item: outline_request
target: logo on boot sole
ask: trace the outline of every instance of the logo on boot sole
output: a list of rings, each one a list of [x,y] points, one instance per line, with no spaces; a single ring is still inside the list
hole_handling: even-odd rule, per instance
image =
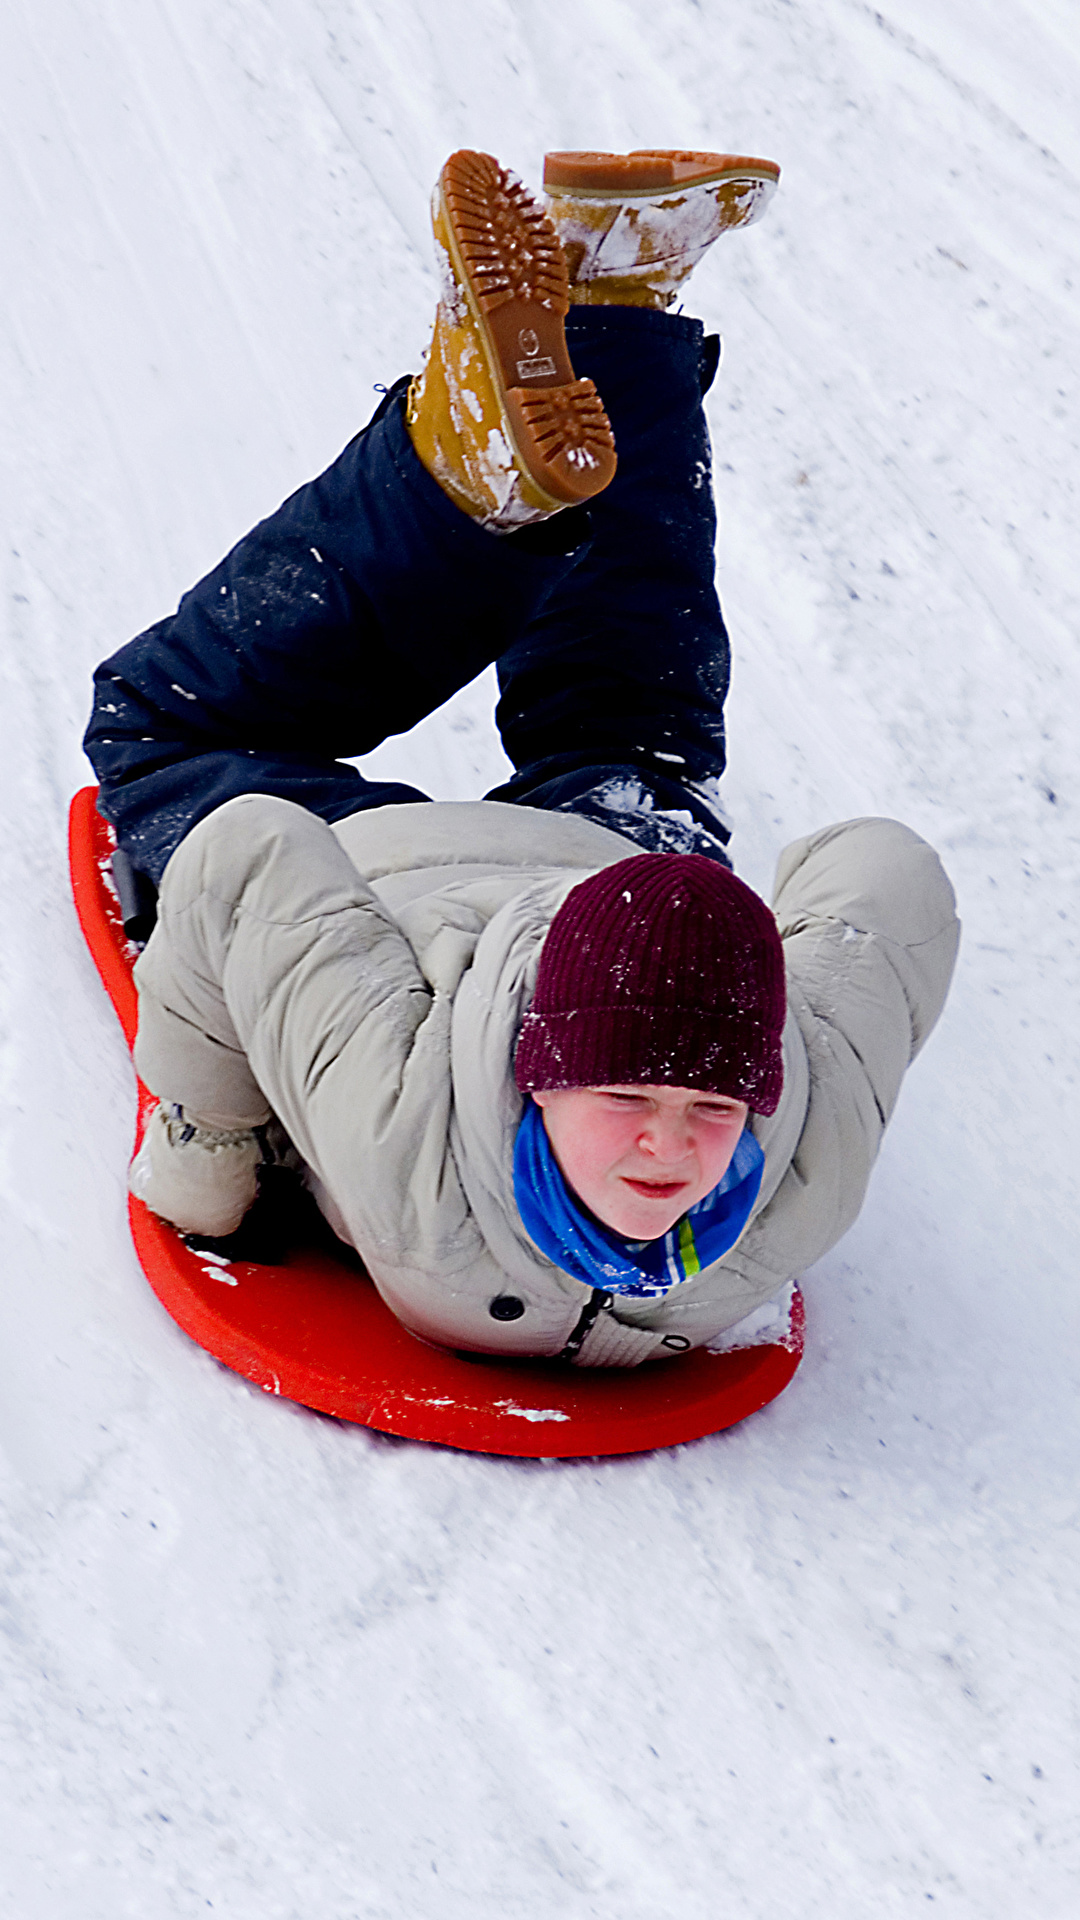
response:
[[[518,342],[520,350],[526,357],[516,362],[518,378],[523,380],[554,376],[556,371],[554,361],[549,357],[539,355],[540,344],[539,337],[533,329],[526,328],[519,331]]]

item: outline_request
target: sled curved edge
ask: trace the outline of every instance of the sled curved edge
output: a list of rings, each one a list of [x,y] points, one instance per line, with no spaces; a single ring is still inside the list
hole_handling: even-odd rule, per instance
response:
[[[452,1353],[420,1342],[394,1317],[370,1282],[324,1254],[308,1252],[286,1269],[225,1262],[191,1249],[133,1197],[129,1202],[133,1236],[143,1271],[165,1309],[196,1344],[267,1393],[296,1401],[309,1409],[395,1435],[464,1450],[527,1458],[599,1457],[652,1450],[701,1438],[735,1425],[776,1398],[792,1380],[803,1354],[802,1296],[796,1293],[786,1340],[714,1354],[705,1350],[635,1369],[583,1370],[546,1360],[518,1361]]]
[[[137,952],[125,937],[118,897],[111,877],[111,830],[96,809],[97,789],[91,786],[78,791],[72,799],[69,815],[69,865],[73,897],[80,926],[107,994],[120,1020],[129,1048],[133,1048],[137,1029],[137,994],[131,972]]]

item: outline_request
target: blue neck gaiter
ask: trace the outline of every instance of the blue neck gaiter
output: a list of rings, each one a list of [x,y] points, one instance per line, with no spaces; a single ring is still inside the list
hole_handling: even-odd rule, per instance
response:
[[[720,1258],[735,1244],[746,1224],[760,1188],[765,1154],[751,1133],[744,1129],[723,1180],[659,1239],[643,1242],[626,1241],[591,1217],[571,1193],[556,1162],[543,1123],[541,1109],[529,1100],[514,1144],[514,1193],[525,1229],[538,1248],[562,1270],[583,1283],[611,1293],[646,1299],[661,1297]]]

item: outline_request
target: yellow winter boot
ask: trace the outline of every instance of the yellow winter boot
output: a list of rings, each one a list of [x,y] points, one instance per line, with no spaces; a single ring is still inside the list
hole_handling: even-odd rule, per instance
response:
[[[433,226],[443,274],[443,289],[424,371],[409,388],[406,418],[413,445],[426,469],[455,503],[493,532],[507,532],[595,496],[612,480],[616,464],[613,434],[593,382],[575,377],[565,342],[564,323],[569,304],[566,265],[553,224],[521,184],[489,155],[466,150],[453,154],[442,169],[433,199]]]
[[[567,257],[571,304],[618,304],[667,308],[710,245],[724,232],[749,225],[761,217],[778,184],[780,169],[774,162],[750,157],[677,150],[636,150],[628,154],[561,152],[546,155],[544,175],[547,208]]]

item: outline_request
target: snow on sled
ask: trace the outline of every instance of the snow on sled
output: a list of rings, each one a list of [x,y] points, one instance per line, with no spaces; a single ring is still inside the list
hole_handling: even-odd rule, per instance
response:
[[[134,1245],[148,1281],[170,1315],[197,1344],[261,1388],[316,1410],[390,1433],[467,1450],[525,1457],[573,1457],[620,1454],[676,1444],[730,1427],[778,1396],[800,1365],[803,1342],[802,1300],[794,1288],[789,1309],[774,1313],[764,1340],[718,1352],[700,1350],[635,1369],[590,1371],[551,1361],[520,1361],[440,1351],[416,1339],[394,1318],[356,1258],[315,1221],[309,1234],[269,1264],[197,1250],[132,1196],[128,1199]],[[77,792],[70,808],[70,856],[73,893],[83,933],[130,1046],[135,1036],[138,1003],[131,973],[138,950],[127,940],[111,868],[115,837],[96,810],[96,788]],[[136,1144],[155,1102],[140,1084]]]

